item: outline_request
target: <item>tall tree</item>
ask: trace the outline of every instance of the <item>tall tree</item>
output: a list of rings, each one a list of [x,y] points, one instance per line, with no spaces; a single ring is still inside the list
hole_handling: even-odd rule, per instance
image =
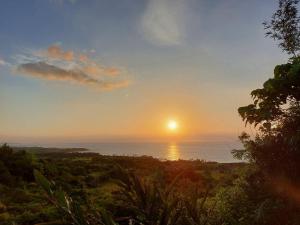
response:
[[[240,137],[245,149],[233,151],[234,157],[246,159],[253,163],[257,169],[249,186],[258,193],[262,190],[267,190],[262,192],[262,196],[267,196],[256,202],[259,214],[264,216],[273,215],[267,220],[263,219],[259,224],[299,224],[300,216],[299,198],[300,182],[300,31],[299,27],[300,21],[297,8],[299,0],[279,0],[278,8],[272,16],[271,21],[263,23],[266,30],[266,35],[274,39],[279,42],[279,47],[291,57],[287,63],[275,67],[273,77],[264,82],[263,87],[252,91],[251,94],[253,101],[251,104],[239,108],[238,111],[246,125],[253,125],[259,129],[255,137],[251,137],[247,133],[243,133]],[[270,201],[270,205],[274,207],[265,206],[267,201]]]
[[[275,40],[279,41],[279,46],[282,50],[295,57],[299,55],[300,45],[300,32],[299,25],[300,19],[298,15],[297,5],[300,0],[279,0],[279,7],[273,15],[270,21],[263,23],[264,27],[267,30],[266,35],[274,39]]]
[[[266,35],[270,36],[279,41],[279,45],[283,50],[292,55],[288,63],[276,66],[274,70],[274,76],[266,81],[261,88],[250,92],[254,102],[237,110],[246,124],[251,124],[259,128],[259,131],[254,139],[245,133],[240,136],[245,149],[240,151],[234,151],[234,156],[242,158],[246,158],[253,162],[271,179],[278,178],[282,179],[294,185],[300,185],[300,58],[299,54],[300,46],[300,39],[299,20],[297,8],[298,0],[279,0],[279,8],[274,14],[271,21],[264,24],[267,31]]]

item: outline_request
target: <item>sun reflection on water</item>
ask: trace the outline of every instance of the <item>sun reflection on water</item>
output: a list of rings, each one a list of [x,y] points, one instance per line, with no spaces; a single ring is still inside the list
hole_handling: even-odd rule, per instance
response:
[[[168,154],[167,158],[170,160],[178,160],[180,157],[180,152],[177,144],[175,143],[172,143],[168,144]]]

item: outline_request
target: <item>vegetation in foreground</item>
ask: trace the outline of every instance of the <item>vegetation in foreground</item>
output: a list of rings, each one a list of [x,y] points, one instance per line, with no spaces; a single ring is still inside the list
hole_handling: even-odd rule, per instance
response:
[[[4,224],[36,224],[40,223],[57,224],[130,224],[190,224],[207,223],[208,220],[217,219],[212,217],[213,212],[222,211],[221,200],[227,198],[227,189],[236,185],[241,185],[240,176],[248,170],[248,164],[224,164],[203,162],[199,160],[195,161],[160,161],[151,157],[102,156],[94,153],[82,153],[48,152],[44,154],[39,153],[34,154],[19,149],[15,150],[4,144],[0,149],[0,198],[1,202],[0,221]]]
[[[15,150],[4,144],[0,149],[0,207],[0,218],[1,224],[97,224],[162,224],[182,224],[231,224],[298,224],[296,223],[284,223],[284,221],[299,221],[299,211],[290,211],[287,204],[289,200],[278,195],[267,183],[253,165],[244,163],[223,164],[211,162],[195,161],[162,161],[149,157],[102,156],[94,153],[72,153],[56,152],[36,155],[20,150]]]

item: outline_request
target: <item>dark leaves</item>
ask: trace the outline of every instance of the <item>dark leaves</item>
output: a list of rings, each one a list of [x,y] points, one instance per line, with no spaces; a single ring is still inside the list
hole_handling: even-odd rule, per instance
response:
[[[297,5],[299,1],[297,0],[279,0],[279,6],[277,11],[272,15],[271,21],[265,22],[263,24],[266,31],[265,35],[279,42],[279,47],[290,55],[297,56],[300,49],[300,32],[299,25],[300,19],[298,15]]]

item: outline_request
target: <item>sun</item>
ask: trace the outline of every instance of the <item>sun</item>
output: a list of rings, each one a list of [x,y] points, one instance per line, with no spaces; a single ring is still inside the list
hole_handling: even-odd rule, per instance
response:
[[[167,128],[172,131],[174,131],[178,129],[178,125],[177,121],[173,120],[169,120],[167,123]]]

